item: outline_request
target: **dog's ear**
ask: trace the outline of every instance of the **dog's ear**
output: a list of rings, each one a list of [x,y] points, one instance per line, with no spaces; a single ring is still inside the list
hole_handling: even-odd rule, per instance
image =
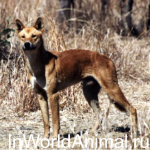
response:
[[[25,27],[22,22],[18,19],[16,19],[16,25],[18,34],[22,29],[23,31],[23,27],[24,29]]]
[[[38,30],[43,31],[44,27],[43,20],[40,16],[36,21],[34,27]]]

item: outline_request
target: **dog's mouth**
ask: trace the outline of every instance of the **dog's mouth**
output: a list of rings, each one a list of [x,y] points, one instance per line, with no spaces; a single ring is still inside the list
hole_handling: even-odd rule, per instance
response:
[[[27,48],[23,46],[23,50],[27,51],[34,50],[37,48],[35,46],[28,48]]]
[[[27,51],[31,50],[35,50],[36,48],[37,47],[29,42],[25,42],[23,46],[23,50]]]

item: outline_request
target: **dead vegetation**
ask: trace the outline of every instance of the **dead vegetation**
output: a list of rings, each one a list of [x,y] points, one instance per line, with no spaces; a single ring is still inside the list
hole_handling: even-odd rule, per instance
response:
[[[38,15],[44,17],[45,25],[44,41],[47,50],[53,50],[62,51],[68,49],[74,49],[79,48],[84,49],[88,49],[102,53],[110,57],[115,63],[119,79],[119,83],[124,93],[129,101],[138,111],[139,129],[140,137],[150,137],[149,131],[150,123],[150,77],[149,79],[150,69],[149,51],[150,49],[149,38],[148,36],[138,39],[129,36],[123,37],[117,34],[116,33],[108,22],[100,22],[99,7],[90,0],[89,3],[85,0],[84,1],[84,9],[77,11],[79,17],[75,19],[72,19],[72,26],[68,32],[69,33],[63,33],[64,28],[60,31],[57,17],[58,15],[58,5],[57,1],[45,1],[39,0],[38,2],[35,0],[30,1],[16,0],[11,1],[11,0],[4,1],[0,0],[0,15],[4,17],[0,17],[0,33],[7,28],[14,29],[14,22],[15,18],[18,18],[24,22],[26,22],[26,25],[31,25],[36,19]],[[33,115],[38,116],[42,115],[38,112],[30,112],[33,111],[37,111],[39,107],[35,95],[32,90],[30,84],[28,84],[24,60],[20,50],[20,46],[17,41],[17,37],[14,32],[8,33],[4,36],[9,35],[11,38],[2,37],[11,44],[4,48],[0,46],[0,50],[5,51],[9,51],[6,58],[12,58],[10,59],[1,59],[0,66],[0,100],[1,114],[0,119],[4,125],[7,122],[9,129],[10,127],[8,121],[11,117],[15,120],[12,116],[12,113],[17,116],[25,117],[23,119],[32,119]],[[61,113],[61,127],[62,125],[61,134],[70,133],[75,134],[82,130],[89,129],[94,118],[92,111],[85,100],[82,94],[82,90],[79,88],[83,85],[79,84],[67,89],[61,93],[60,105]],[[130,126],[128,117],[124,113],[120,113],[114,106],[110,105],[108,121],[106,121],[105,115],[109,106],[108,99],[103,91],[101,92],[99,101],[102,111],[103,117],[102,126],[99,130],[99,137],[110,137],[115,138],[124,136],[124,133],[114,131],[114,126],[123,127],[127,124]],[[38,126],[38,128],[43,128],[41,123],[38,125],[39,120],[35,119],[36,124],[32,124],[24,122],[20,125],[25,125]],[[41,133],[43,131],[35,129],[32,129]],[[15,131],[16,135],[20,131]],[[78,22],[74,22],[74,20],[78,20]],[[4,148],[8,148],[6,144]],[[87,21],[82,19],[87,18]],[[3,112],[9,113],[7,115]],[[14,126],[18,124],[17,121]],[[19,121],[22,118],[18,118]]]

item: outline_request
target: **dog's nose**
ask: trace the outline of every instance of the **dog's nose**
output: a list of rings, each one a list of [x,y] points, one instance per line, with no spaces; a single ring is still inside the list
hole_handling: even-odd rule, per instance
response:
[[[24,45],[25,49],[30,49],[30,42],[25,42]]]

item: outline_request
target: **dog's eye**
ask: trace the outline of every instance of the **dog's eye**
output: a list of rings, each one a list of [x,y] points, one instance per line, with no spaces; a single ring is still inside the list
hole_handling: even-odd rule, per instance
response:
[[[24,34],[23,36],[20,37],[25,38]]]
[[[36,35],[32,35],[32,38],[38,37]]]

